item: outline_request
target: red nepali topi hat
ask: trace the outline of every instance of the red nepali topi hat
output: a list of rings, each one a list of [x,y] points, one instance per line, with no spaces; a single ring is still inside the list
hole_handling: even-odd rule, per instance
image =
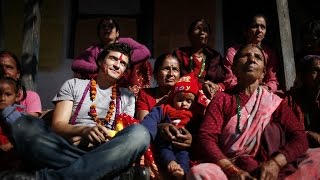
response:
[[[171,92],[171,98],[174,98],[175,94],[179,92],[186,92],[194,94],[197,98],[199,91],[198,84],[197,80],[196,80],[193,72],[180,78],[178,82],[176,82],[174,86],[172,91]]]

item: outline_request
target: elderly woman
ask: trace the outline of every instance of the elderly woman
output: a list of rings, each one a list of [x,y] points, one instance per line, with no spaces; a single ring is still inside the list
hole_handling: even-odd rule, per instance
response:
[[[278,59],[275,51],[265,44],[262,43],[266,35],[267,31],[267,20],[265,16],[261,14],[256,14],[245,23],[245,28],[244,32],[245,38],[245,44],[251,43],[256,44],[262,47],[264,51],[266,71],[264,76],[261,82],[261,86],[267,89],[272,92],[277,91],[279,84],[277,77],[278,63]],[[234,56],[238,50],[242,46],[238,44],[239,45],[234,45],[227,49],[225,58],[224,65],[226,69],[226,76],[224,81],[225,89],[228,90],[233,88],[237,83],[237,79],[232,70],[233,60],[234,62]]]
[[[262,49],[257,44],[250,44],[240,48],[235,56],[232,68],[238,80],[238,84],[232,92],[228,93],[221,92],[216,95],[209,105],[206,111],[205,119],[200,128],[199,136],[200,148],[204,159],[206,163],[200,164],[191,169],[190,179],[225,179],[229,178],[242,179],[282,179],[296,171],[294,164],[300,156],[306,152],[308,145],[305,132],[290,108],[283,102],[281,98],[265,89],[260,86],[260,80],[265,76],[265,57]],[[310,170],[312,169],[309,162],[304,164],[309,166]],[[317,172],[316,167],[313,172]]]

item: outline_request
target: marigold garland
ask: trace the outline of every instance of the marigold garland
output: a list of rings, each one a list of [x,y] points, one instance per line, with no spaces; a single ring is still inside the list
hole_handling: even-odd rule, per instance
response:
[[[88,114],[96,123],[104,126],[105,125],[109,123],[115,110],[116,106],[116,99],[118,95],[118,90],[117,85],[114,85],[112,88],[112,95],[110,96],[111,100],[109,104],[109,109],[107,112],[106,117],[102,121],[98,118],[96,109],[96,105],[94,104],[91,105]],[[91,80],[90,93],[90,98],[93,103],[96,98],[97,91],[96,88],[97,84],[95,80],[93,79]]]

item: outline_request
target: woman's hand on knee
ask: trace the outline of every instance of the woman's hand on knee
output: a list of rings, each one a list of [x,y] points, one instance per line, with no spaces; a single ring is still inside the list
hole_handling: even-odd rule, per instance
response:
[[[171,124],[167,123],[163,123],[158,125],[159,131],[162,137],[169,141],[170,141],[178,148],[183,148],[181,149],[187,148],[191,146],[192,138],[192,136],[189,131],[188,132],[185,128],[177,129],[177,127]]]
[[[243,170],[232,164],[228,165],[226,166],[228,167],[224,167],[224,172],[228,177],[228,179],[233,180],[256,180],[256,178],[252,176],[246,171]]]
[[[278,179],[278,175],[281,169],[280,165],[274,160],[272,160],[274,159],[270,160],[262,164],[261,168],[260,179],[263,180],[276,180]]]

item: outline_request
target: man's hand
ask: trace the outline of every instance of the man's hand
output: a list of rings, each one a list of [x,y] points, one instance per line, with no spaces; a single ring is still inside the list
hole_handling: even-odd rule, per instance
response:
[[[84,129],[82,138],[83,137],[87,139],[93,144],[99,144],[103,143],[108,140],[108,137],[112,137],[111,136],[108,129],[105,127],[101,125],[97,125],[93,127],[88,127]]]

